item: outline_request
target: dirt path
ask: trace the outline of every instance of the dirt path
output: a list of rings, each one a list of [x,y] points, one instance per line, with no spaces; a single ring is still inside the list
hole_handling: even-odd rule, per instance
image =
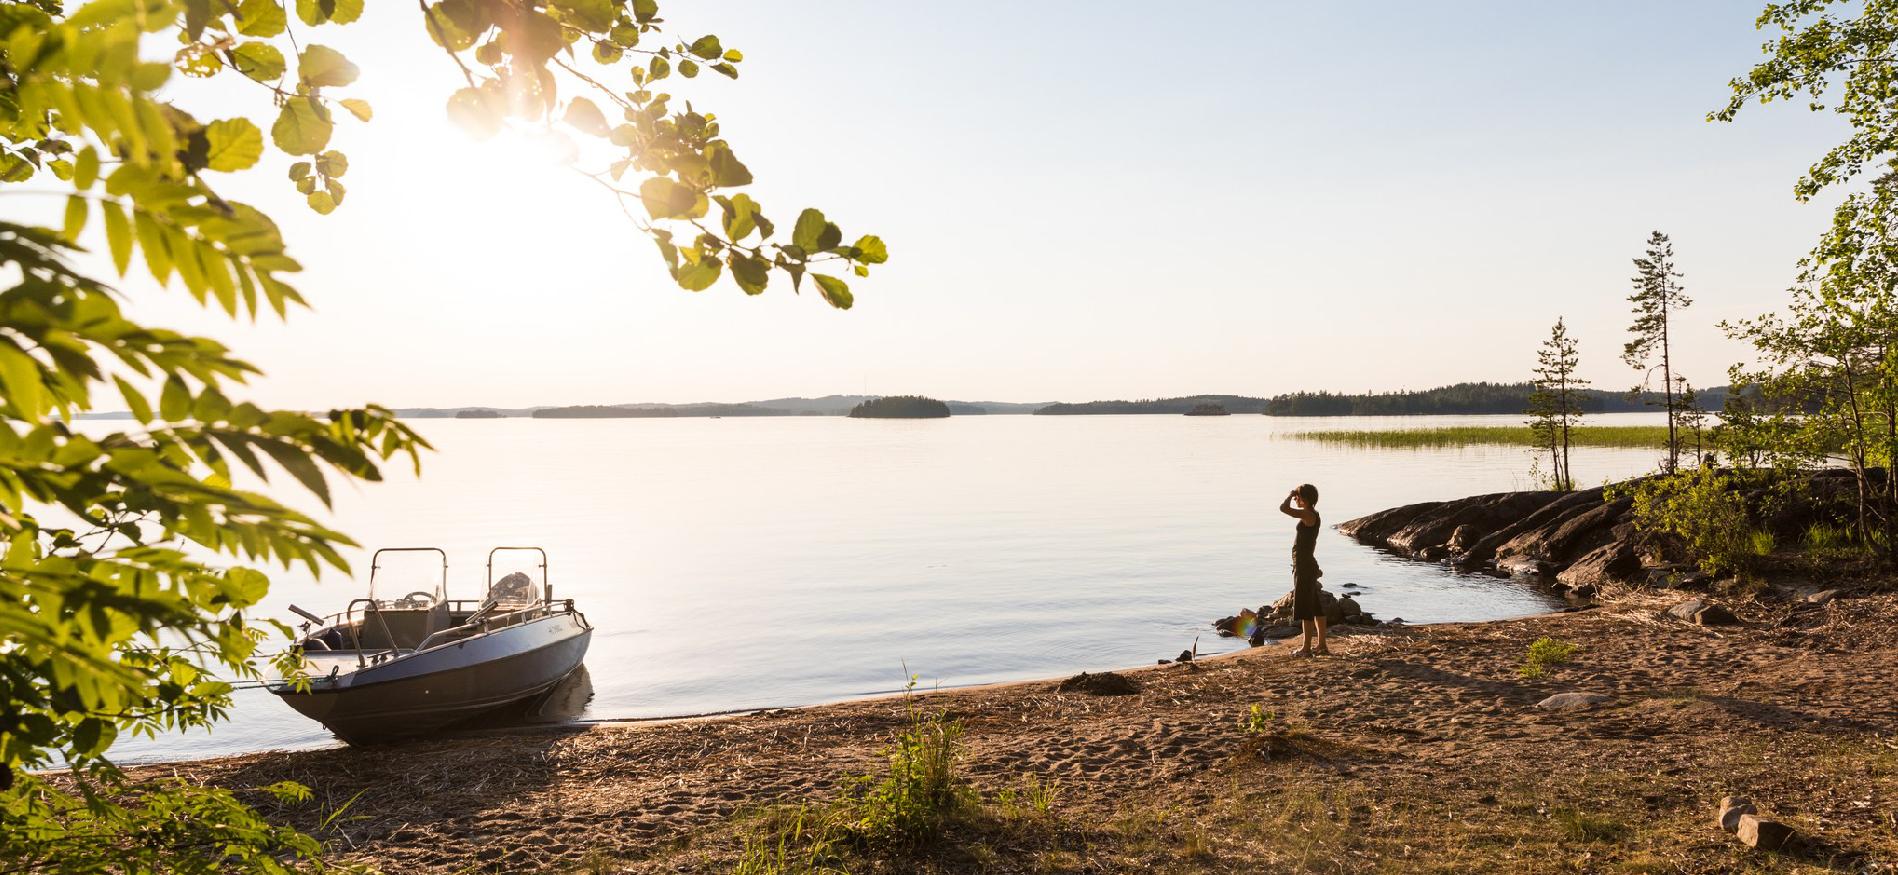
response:
[[[1656,602],[1632,602],[1576,614],[1354,635],[1337,640],[1333,659],[1296,660],[1285,646],[1129,673],[1144,687],[1136,696],[1065,694],[1049,681],[929,694],[920,700],[965,722],[963,770],[991,800],[1007,788],[1055,787],[1046,812],[1004,814],[913,857],[865,863],[887,871],[1225,871],[1262,865],[1264,871],[1892,871],[1898,857],[1898,597],[1842,600],[1788,619],[1783,609],[1741,608],[1747,626],[1713,630],[1658,618]],[[898,698],[715,720],[435,741],[393,748],[268,754],[145,770],[246,788],[288,778],[310,784],[331,807],[362,792],[331,839],[343,858],[398,872],[529,871],[726,871],[755,811],[767,805],[824,800],[850,778],[882,768],[883,750],[913,704]],[[1809,838],[1795,854],[1751,852],[1711,825],[1718,798],[1745,794]],[[1256,702],[1297,752],[1269,762],[1248,756],[1238,720]],[[1517,676],[1529,643],[1545,636],[1581,645],[1580,653],[1539,681]],[[1551,712],[1536,707],[1547,695],[1572,691],[1607,693],[1614,701],[1589,711]],[[307,828],[313,813],[283,813]]]

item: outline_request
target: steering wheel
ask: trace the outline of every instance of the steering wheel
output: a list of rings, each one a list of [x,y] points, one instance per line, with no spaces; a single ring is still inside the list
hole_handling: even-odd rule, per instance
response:
[[[427,591],[414,591],[402,597],[401,602],[420,608],[432,607],[436,602],[435,594]]]

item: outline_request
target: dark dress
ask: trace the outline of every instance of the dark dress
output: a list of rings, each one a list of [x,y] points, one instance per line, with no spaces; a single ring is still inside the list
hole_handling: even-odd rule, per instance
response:
[[[1309,526],[1302,522],[1297,525],[1292,552],[1294,581],[1293,620],[1298,621],[1315,619],[1322,616],[1319,600],[1321,570],[1315,560],[1314,551],[1321,523],[1321,518]]]

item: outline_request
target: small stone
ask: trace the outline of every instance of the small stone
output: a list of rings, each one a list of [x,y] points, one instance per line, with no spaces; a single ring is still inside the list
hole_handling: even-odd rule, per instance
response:
[[[1732,833],[1737,831],[1740,818],[1744,815],[1757,814],[1757,808],[1748,800],[1742,797],[1727,796],[1722,799],[1717,810],[1717,825],[1727,832]]]
[[[1706,607],[1706,602],[1697,598],[1687,600],[1676,604],[1666,610],[1667,615],[1674,618],[1692,622],[1697,614]]]
[[[1824,605],[1838,598],[1839,594],[1839,590],[1835,588],[1815,592],[1805,596],[1804,601],[1814,605]]]
[[[1538,703],[1536,707],[1545,710],[1560,711],[1584,710],[1615,701],[1612,696],[1598,693],[1570,692],[1552,695]]]
[[[1792,839],[1794,832],[1790,827],[1777,821],[1762,818],[1755,814],[1750,813],[1739,816],[1737,834],[1740,841],[1747,846],[1763,850],[1780,850]]]
[[[1696,624],[1704,626],[1725,625],[1733,625],[1739,622],[1737,617],[1730,609],[1718,604],[1709,604],[1696,614],[1693,619]]]
[[[1185,663],[1193,661],[1194,657],[1194,654],[1191,648],[1183,651],[1175,660],[1176,662]]]

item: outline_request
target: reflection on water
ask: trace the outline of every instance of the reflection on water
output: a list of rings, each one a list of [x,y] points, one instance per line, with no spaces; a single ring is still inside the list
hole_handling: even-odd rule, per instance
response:
[[[1298,482],[1316,483],[1327,524],[1400,504],[1530,487],[1528,452],[1513,447],[1378,451],[1289,439],[1286,432],[1322,428],[1414,426],[1417,418],[1313,419],[1153,416],[1072,417],[970,416],[929,422],[839,419],[433,420],[415,423],[437,447],[420,482],[392,469],[390,481],[340,493],[329,522],[370,546],[438,545],[449,552],[449,597],[478,594],[489,547],[525,544],[547,547],[554,598],[572,598],[596,628],[587,662],[594,672],[544,713],[591,719],[639,718],[804,704],[901,689],[906,665],[926,686],[990,682],[1144,664],[1194,645],[1204,654],[1244,646],[1215,636],[1209,621],[1286,593],[1292,522],[1275,511],[1279,499]],[[1562,604],[1534,587],[1381,555],[1326,529],[1316,550],[1330,590],[1352,582],[1365,611],[1417,623],[1494,618],[1543,611]],[[334,744],[326,732],[262,691],[240,691],[232,719],[212,731],[122,743],[114,752],[131,759],[182,758],[260,749]],[[278,573],[263,613],[287,619],[289,602],[327,614],[363,592],[361,582]],[[1578,479],[1591,483],[1650,469],[1648,452],[1587,449],[1574,457]],[[438,567],[385,568],[387,593],[434,588]],[[1427,425],[1511,423],[1518,417],[1432,417]],[[1594,417],[1603,422],[1644,421],[1633,415]]]
[[[528,726],[561,724],[577,721],[586,715],[587,707],[594,697],[594,688],[588,668],[583,664],[552,690],[534,699],[469,719],[449,728],[449,732],[466,731],[484,731]]]

